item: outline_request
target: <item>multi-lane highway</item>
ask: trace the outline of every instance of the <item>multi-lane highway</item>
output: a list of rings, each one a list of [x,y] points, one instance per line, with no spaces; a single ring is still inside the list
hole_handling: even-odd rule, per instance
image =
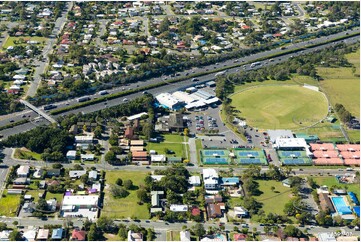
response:
[[[297,43],[291,46],[286,50],[275,49],[252,55],[238,59],[225,61],[225,62],[204,67],[180,72],[180,76],[184,76],[188,73],[198,73],[205,72],[225,67],[249,62],[272,55],[306,46],[312,44],[321,43],[342,36],[346,36],[345,32],[334,35],[300,43]],[[28,110],[16,113],[10,117],[4,115],[0,121],[0,127],[10,123],[26,119],[32,120],[32,122],[17,126],[13,128],[1,131],[4,137],[31,129],[38,125],[43,125],[48,123],[44,120],[33,120],[37,115],[35,112]],[[251,68],[249,64],[241,67],[236,67],[229,69],[227,73],[235,73],[241,71],[246,71],[286,61],[292,56],[296,56],[305,54],[325,48],[339,42],[352,43],[359,42],[359,35],[345,40],[337,41],[300,51],[296,53],[288,54],[275,58],[273,62],[269,62],[268,60],[262,62],[262,66]],[[65,115],[79,112],[88,113],[96,111],[122,103],[124,98],[130,100],[144,94],[140,92],[118,98],[84,107],[69,111],[60,115]],[[190,79],[151,89],[148,92],[154,95],[164,92],[171,92],[191,86],[195,84],[191,79]],[[127,86],[118,87],[108,91],[109,94],[118,93],[126,90],[135,89],[139,87],[144,87],[161,82],[167,82],[163,76],[159,78],[153,78],[143,82],[132,83]],[[66,106],[77,104],[77,99],[73,99],[56,103],[57,108],[67,107]],[[215,73],[198,77],[199,81],[198,83],[206,82],[215,78]],[[89,97],[93,99],[101,97],[99,93],[90,96]],[[350,33],[358,32],[358,28],[347,32]]]

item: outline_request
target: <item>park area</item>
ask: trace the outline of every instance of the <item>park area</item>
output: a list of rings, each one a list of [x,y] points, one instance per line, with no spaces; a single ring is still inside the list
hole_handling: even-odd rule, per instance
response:
[[[184,142],[188,142],[188,138],[184,138],[184,136],[176,135],[164,135],[163,137],[163,141],[158,143],[148,142],[147,145],[147,151],[154,150],[159,154],[164,154],[168,157],[181,157],[185,159],[188,159],[188,155],[189,149],[188,144],[184,144]],[[168,154],[166,154],[166,150],[168,150]]]
[[[16,216],[16,211],[18,207],[20,204],[20,195],[8,195],[6,190],[4,193],[6,196],[1,198],[0,201],[0,215],[3,216],[12,217]]]
[[[320,83],[320,85],[328,95],[333,106],[337,103],[342,104],[353,116],[358,117],[360,116],[360,73],[360,49],[356,52],[352,53],[346,55],[347,60],[355,66],[353,67],[349,67],[331,68],[321,67],[317,68],[317,72],[323,79]],[[352,141],[355,142],[359,141],[360,132],[357,130],[347,130],[348,133]]]
[[[231,96],[231,105],[240,112],[238,116],[245,118],[249,125],[255,127],[262,129],[296,129],[309,126],[324,118],[327,114],[328,110],[327,100],[322,93],[318,92],[296,85],[293,86],[279,85],[277,86],[262,86],[242,91]]]
[[[265,212],[266,214],[271,213],[276,213],[280,215],[284,214],[283,210],[285,205],[292,197],[291,189],[289,187],[283,186],[281,182],[273,180],[258,180],[256,181],[259,185],[259,189],[262,193],[258,196],[255,197],[257,201],[263,203],[262,208]],[[275,187],[275,191],[272,191],[271,187]]]
[[[101,216],[112,218],[128,218],[147,219],[150,217],[148,208],[146,204],[138,205],[137,201],[140,201],[137,197],[137,189],[129,190],[129,195],[124,198],[114,198],[109,191],[109,186],[115,184],[117,178],[121,178],[123,181],[128,180],[132,180],[134,186],[139,188],[139,186],[144,185],[144,180],[147,175],[147,172],[131,171],[107,171],[105,179],[105,193],[104,204],[103,208],[101,212]]]

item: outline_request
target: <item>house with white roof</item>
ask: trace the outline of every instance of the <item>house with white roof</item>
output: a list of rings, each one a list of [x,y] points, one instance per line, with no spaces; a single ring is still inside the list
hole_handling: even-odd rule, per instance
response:
[[[215,169],[209,168],[207,169],[203,169],[203,179],[204,185],[206,190],[217,190],[219,186],[219,178],[218,174]]]

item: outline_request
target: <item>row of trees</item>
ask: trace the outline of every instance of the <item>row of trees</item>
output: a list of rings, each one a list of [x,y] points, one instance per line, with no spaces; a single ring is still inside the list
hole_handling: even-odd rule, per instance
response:
[[[352,119],[353,117],[351,113],[347,110],[345,108],[342,104],[337,103],[334,108],[335,108],[335,110],[340,118],[342,122],[347,123],[349,123]]]

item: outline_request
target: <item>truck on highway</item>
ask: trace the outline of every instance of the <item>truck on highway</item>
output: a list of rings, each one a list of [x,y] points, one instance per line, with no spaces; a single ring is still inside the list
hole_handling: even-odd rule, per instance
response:
[[[90,100],[90,97],[86,96],[85,97],[81,97],[77,99],[77,102],[84,102]]]
[[[100,91],[97,93],[100,95],[104,95],[108,94],[108,91],[104,90]]]
[[[50,110],[56,108],[57,106],[53,104],[48,105],[44,106],[44,110]]]
[[[225,73],[226,75],[227,70],[221,72],[219,72],[215,74],[215,77],[224,75]]]
[[[262,64],[260,63],[262,62],[255,62],[250,65],[251,68],[255,67]]]

